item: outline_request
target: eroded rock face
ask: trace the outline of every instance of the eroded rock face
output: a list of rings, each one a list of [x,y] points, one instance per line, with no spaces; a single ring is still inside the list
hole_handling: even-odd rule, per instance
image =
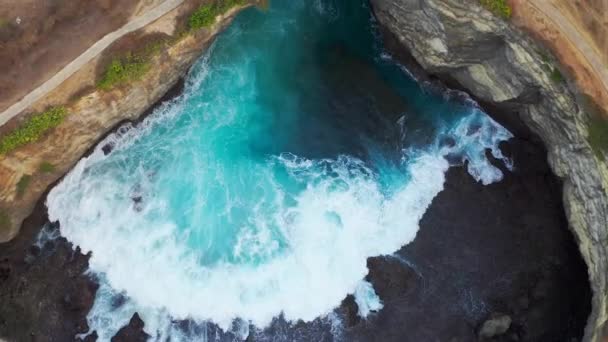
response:
[[[110,131],[122,122],[136,120],[174,86],[186,73],[217,34],[229,24],[234,16],[243,7],[239,7],[226,12],[215,25],[184,37],[154,56],[150,62],[150,69],[142,79],[123,87],[116,87],[108,91],[96,89],[76,100],[65,105],[68,115],[60,125],[47,133],[39,140],[20,147],[6,155],[0,155],[0,242],[8,241],[15,237],[24,219],[31,214],[37,202],[48,188],[70,170],[86,152]],[[31,177],[24,191],[18,191],[18,184],[23,177]],[[69,79],[53,91],[72,91]],[[40,165],[48,161],[54,166],[51,172],[41,172]],[[95,66],[96,61],[92,61],[80,71],[86,74],[87,69]],[[186,10],[188,4],[197,3],[190,1],[177,8],[176,11]],[[92,76],[87,74],[84,81],[91,83]],[[176,16],[171,13],[164,16]]]
[[[470,92],[481,102],[500,109],[489,113],[520,137],[531,139],[540,138],[547,149],[549,162],[553,171],[563,182],[564,207],[571,227],[579,243],[580,250],[588,266],[593,295],[593,309],[585,333],[585,340],[595,340],[601,337],[601,328],[607,319],[607,279],[608,197],[608,168],[603,158],[596,155],[587,141],[589,117],[576,101],[576,95],[566,83],[553,81],[543,65],[540,47],[515,28],[481,8],[475,0],[371,0],[375,14],[381,24],[396,37],[426,71]]]

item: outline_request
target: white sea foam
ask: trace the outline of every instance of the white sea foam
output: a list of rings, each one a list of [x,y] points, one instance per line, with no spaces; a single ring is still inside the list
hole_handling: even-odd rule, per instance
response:
[[[382,188],[378,170],[372,170],[361,160],[346,155],[331,159],[313,160],[286,153],[269,158],[266,165],[252,165],[252,171],[270,185],[275,194],[272,215],[258,207],[252,208],[248,222],[251,226],[241,228],[230,253],[237,258],[263,260],[259,263],[218,262],[205,266],[187,244],[187,236],[206,223],[194,219],[187,228],[164,215],[172,203],[153,189],[154,176],[141,167],[129,171],[135,174],[122,175],[118,172],[105,172],[108,168],[128,162],[128,156],[120,156],[111,166],[100,147],[112,142],[116,154],[127,151],[160,124],[169,129],[194,94],[187,91],[183,96],[163,106],[136,128],[127,126],[101,143],[89,157],[83,159],[48,195],[47,205],[50,219],[60,221],[62,235],[86,252],[91,252],[90,271],[98,277],[100,284],[95,303],[88,317],[90,329],[97,332],[100,341],[108,341],[137,311],[145,322],[145,331],[158,341],[208,339],[206,332],[196,335],[189,334],[175,324],[175,320],[211,321],[242,339],[249,333],[249,323],[263,328],[281,313],[285,319],[310,321],[323,316],[335,322],[333,311],[348,294],[354,294],[362,316],[381,309],[382,304],[370,283],[363,281],[368,272],[367,257],[391,254],[415,238],[420,220],[433,199],[443,188],[445,173],[450,164],[445,157],[452,154],[468,162],[468,170],[474,178],[485,184],[500,180],[503,174],[485,158],[485,150],[489,147],[494,157],[505,160],[497,147],[499,142],[510,138],[510,134],[474,107],[469,115],[442,134],[454,140],[452,145],[441,144],[440,139],[423,150],[405,151],[403,163],[402,182],[388,194]],[[289,203],[284,200],[284,191],[271,173],[277,166],[306,185]],[[187,84],[187,89],[198,89],[208,73],[206,55]],[[211,175],[205,174],[203,158],[194,157],[192,162],[201,165],[191,177],[213,177],[216,183],[225,184],[221,170]],[[217,128],[230,124],[237,114],[234,108],[227,108],[214,123]],[[147,153],[165,153],[179,159],[190,151],[174,151],[168,146],[154,146]],[[223,216],[227,215],[239,201],[238,194],[226,194]],[[278,226],[286,247],[281,247],[269,230],[272,225]],[[196,212],[206,204],[196,193],[189,211]],[[197,103],[197,113],[206,113],[214,103]],[[143,203],[133,203],[133,197],[145,196]],[[339,330],[340,323],[331,324]],[[193,126],[207,123],[193,122]]]
[[[310,185],[299,195],[295,206],[282,208],[278,215],[290,248],[282,255],[258,266],[223,264],[203,269],[187,252],[175,233],[176,225],[159,219],[153,222],[145,219],[147,211],[164,206],[163,199],[147,205],[143,213],[135,213],[114,198],[115,193],[123,191],[121,184],[112,180],[87,177],[83,170],[100,154],[94,154],[83,161],[48,196],[49,217],[60,222],[63,235],[86,252],[93,252],[90,262],[91,270],[103,276],[114,292],[125,292],[146,322],[146,331],[153,335],[163,330],[158,318],[165,314],[177,319],[210,320],[229,330],[234,319],[241,318],[263,328],[281,312],[287,320],[311,320],[330,313],[348,293],[354,293],[367,272],[366,261],[369,256],[390,254],[413,239],[418,228],[418,222],[433,198],[442,188],[447,162],[439,155],[423,155],[410,165],[411,180],[393,198],[385,198],[369,170],[354,171],[361,163],[346,157],[331,163],[345,187],[336,192],[334,179],[321,179],[316,185]],[[91,315],[91,328],[98,331],[113,330],[128,320],[128,315],[117,314],[122,322],[108,322],[108,315],[96,311],[109,309],[100,299]],[[308,168],[309,160],[285,165],[291,170],[319,172]],[[370,311],[379,306],[370,304]],[[353,178],[352,172],[361,172]]]
[[[168,204],[163,197],[153,197],[137,210],[133,210],[130,196],[124,196],[124,184],[111,175],[90,173],[106,158],[99,147],[91,156],[82,160],[48,196],[49,218],[61,222],[61,233],[85,252],[91,251],[90,270],[99,276],[102,284],[94,307],[89,316],[89,326],[98,333],[101,341],[107,340],[137,312],[143,317],[147,333],[160,339],[183,334],[171,321],[178,320],[211,321],[236,335],[244,334],[247,323],[238,325],[238,319],[262,328],[282,313],[285,319],[310,321],[329,314],[349,294],[355,294],[361,316],[380,309],[382,305],[369,283],[361,281],[367,274],[366,259],[371,256],[389,255],[414,239],[419,221],[434,197],[443,189],[444,175],[449,166],[445,155],[459,151],[468,162],[471,175],[485,184],[502,179],[502,173],[485,159],[484,150],[490,148],[495,157],[502,158],[497,143],[509,138],[510,134],[481,113],[473,112],[446,134],[455,137],[455,144],[445,147],[438,143],[407,161],[408,181],[389,196],[382,192],[376,175],[362,161],[346,156],[331,160],[309,160],[288,153],[268,160],[269,167],[279,162],[291,176],[307,181],[307,188],[297,195],[294,206],[279,205],[273,219],[279,224],[289,248],[259,265],[222,263],[204,268],[188,250],[176,224],[158,215]],[[255,233],[241,235],[234,251],[239,253],[239,244],[259,245],[259,254],[273,243],[261,228]],[[110,137],[119,148],[137,139],[137,129],[126,133],[120,138]],[[116,308],[115,299],[121,292],[127,301]],[[264,225],[264,213],[254,214],[253,221]],[[163,108],[164,113],[171,113],[172,108]]]

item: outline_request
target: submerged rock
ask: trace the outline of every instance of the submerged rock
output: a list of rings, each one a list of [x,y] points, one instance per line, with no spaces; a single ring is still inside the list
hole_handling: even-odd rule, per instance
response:
[[[479,338],[485,339],[492,338],[503,334],[507,332],[511,325],[512,321],[511,317],[507,315],[501,314],[496,314],[484,322],[481,327],[479,333]]]
[[[132,317],[129,323],[118,331],[115,336],[110,340],[113,342],[136,342],[140,341],[143,342],[147,341],[150,336],[143,331],[144,323],[136,312]]]

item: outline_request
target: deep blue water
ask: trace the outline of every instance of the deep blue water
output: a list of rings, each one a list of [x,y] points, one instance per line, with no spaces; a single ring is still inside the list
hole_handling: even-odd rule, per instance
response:
[[[85,251],[93,252],[89,267],[102,283],[88,323],[106,341],[137,311],[145,319],[147,332],[157,338],[169,336],[179,340],[180,332],[175,320],[209,321],[245,337],[249,323],[261,329],[281,314],[287,322],[327,317],[348,293],[355,294],[362,317],[383,307],[370,285],[364,281],[367,257],[392,253],[415,238],[420,218],[443,185],[446,168],[467,160],[470,174],[484,184],[500,180],[502,174],[485,160],[484,149],[489,148],[500,158],[497,144],[511,135],[492,121],[461,93],[436,91],[418,83],[386,53],[366,1],[272,1],[269,8],[244,10],[201,58],[189,74],[183,96],[165,104],[136,128],[126,127],[107,139],[116,145],[111,154],[105,156],[100,148],[83,160],[48,197],[50,219],[60,221],[62,234]]]

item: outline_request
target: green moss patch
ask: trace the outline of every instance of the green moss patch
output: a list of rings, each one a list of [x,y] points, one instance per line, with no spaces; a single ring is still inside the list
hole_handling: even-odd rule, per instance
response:
[[[496,15],[501,17],[505,19],[509,19],[512,14],[512,10],[506,0],[479,0],[480,4],[490,11]]]
[[[39,171],[43,173],[51,173],[55,171],[55,167],[54,165],[50,163],[45,161],[46,162],[42,162],[39,167]]]
[[[588,128],[588,141],[597,157],[603,160],[605,159],[605,153],[608,152],[608,120],[601,118],[595,118],[590,121]]]
[[[59,125],[63,120],[67,114],[67,110],[63,107],[54,107],[42,113],[35,114],[23,123],[21,126],[5,135],[0,138],[0,154],[6,154],[21,146],[38,140],[49,130]]]
[[[17,195],[18,197],[22,197],[30,184],[32,179],[32,175],[23,175],[17,184]]]
[[[211,26],[215,22],[215,18],[220,15],[226,12],[230,9],[238,5],[243,5],[247,0],[216,0],[214,2],[200,6],[189,18],[188,23],[190,30],[196,30],[202,28]]]
[[[561,83],[565,81],[564,77],[557,67],[553,67],[553,69],[550,74],[550,77],[553,82],[557,83]]]
[[[10,217],[8,215],[4,210],[0,209],[0,230],[6,230],[10,229],[11,223]]]
[[[588,134],[587,139],[593,151],[600,160],[605,160],[605,155],[608,154],[608,113],[595,102],[592,97],[586,94],[582,94],[580,101],[582,108],[588,115],[589,121],[588,119],[587,126]]]

